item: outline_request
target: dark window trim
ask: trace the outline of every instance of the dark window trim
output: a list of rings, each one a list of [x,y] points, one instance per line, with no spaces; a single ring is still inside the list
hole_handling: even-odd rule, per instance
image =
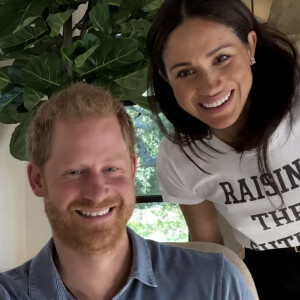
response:
[[[156,203],[163,202],[162,197],[161,195],[152,195],[148,196],[136,196],[136,202],[139,203]]]

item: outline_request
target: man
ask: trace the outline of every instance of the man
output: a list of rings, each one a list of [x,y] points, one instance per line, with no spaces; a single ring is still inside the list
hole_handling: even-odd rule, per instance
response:
[[[53,232],[53,237],[37,256],[23,265],[0,275],[0,299],[30,299],[34,300],[53,299],[65,300],[70,299],[88,300],[103,299],[157,300],[192,299],[229,299],[253,299],[240,274],[221,254],[207,254],[165,245],[145,240],[126,227],[135,205],[134,182],[137,160],[134,150],[135,142],[134,129],[129,117],[120,102],[112,97],[109,92],[83,83],[78,83],[55,95],[41,106],[30,128],[28,136],[28,149],[30,160],[28,167],[28,178],[34,194],[44,198],[45,210]]]

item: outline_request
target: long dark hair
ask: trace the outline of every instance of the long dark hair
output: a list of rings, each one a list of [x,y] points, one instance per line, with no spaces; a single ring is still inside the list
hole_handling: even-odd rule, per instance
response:
[[[184,146],[188,146],[191,151],[196,157],[203,159],[203,150],[195,142],[199,141],[207,146],[207,141],[211,136],[210,131],[207,125],[183,110],[178,104],[170,86],[159,74],[159,69],[166,77],[163,57],[164,47],[171,32],[186,19],[195,17],[215,21],[232,29],[244,45],[248,46],[248,33],[252,30],[256,32],[257,38],[255,57],[257,64],[252,66],[253,82],[248,98],[250,102],[250,110],[244,127],[237,138],[237,143],[234,147],[237,152],[243,154],[246,150],[256,149],[258,165],[260,172],[269,174],[270,183],[278,194],[280,193],[270,171],[267,152],[269,139],[282,120],[289,114],[292,125],[292,112],[297,100],[295,96],[299,79],[299,67],[297,62],[298,56],[296,48],[283,34],[263,23],[259,23],[248,8],[239,0],[165,0],[158,12],[148,34],[147,45],[150,58],[149,75],[148,79],[149,95],[148,100],[152,111],[156,116],[161,129],[170,141],[178,145],[185,155],[200,169],[205,172],[184,150]],[[158,115],[159,111],[163,113],[173,126],[172,131],[168,131]]]

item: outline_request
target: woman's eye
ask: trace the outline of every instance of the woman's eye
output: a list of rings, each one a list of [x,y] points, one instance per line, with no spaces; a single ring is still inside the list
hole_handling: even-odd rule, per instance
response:
[[[183,70],[181,71],[177,74],[177,78],[184,78],[194,73],[192,70],[188,69],[187,70]]]
[[[216,63],[222,63],[230,59],[231,56],[227,55],[221,55],[216,58]]]

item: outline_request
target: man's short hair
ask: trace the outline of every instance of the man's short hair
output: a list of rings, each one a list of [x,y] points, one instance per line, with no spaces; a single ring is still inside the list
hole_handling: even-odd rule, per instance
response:
[[[122,103],[111,94],[108,90],[80,82],[70,86],[53,95],[50,99],[41,104],[35,117],[30,125],[27,137],[27,149],[30,161],[35,163],[42,168],[50,157],[53,127],[56,120],[74,120],[72,119],[84,120],[90,118],[101,118],[111,116],[115,116],[120,124],[121,131],[128,148],[131,159],[134,155],[135,135],[133,124]]]

